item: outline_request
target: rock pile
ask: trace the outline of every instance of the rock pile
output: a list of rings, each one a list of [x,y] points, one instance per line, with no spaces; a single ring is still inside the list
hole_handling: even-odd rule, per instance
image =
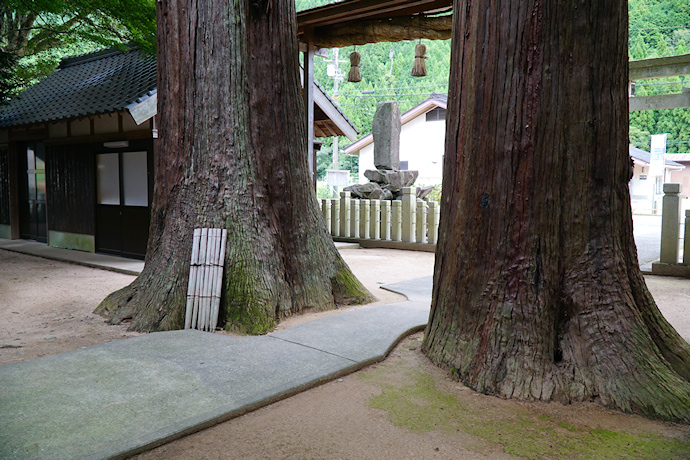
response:
[[[413,185],[418,176],[418,171],[396,170],[367,170],[364,175],[371,181],[369,183],[361,184],[354,184],[343,189],[350,192],[352,197],[362,199],[391,200],[401,199],[403,187],[409,187]],[[433,186],[417,188],[417,197],[423,199],[436,187]]]

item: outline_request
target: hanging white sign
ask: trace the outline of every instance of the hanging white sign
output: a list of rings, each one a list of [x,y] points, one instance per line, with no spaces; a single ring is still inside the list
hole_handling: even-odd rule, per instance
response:
[[[651,146],[650,151],[651,155],[650,164],[649,176],[663,176],[665,164],[664,157],[666,150],[666,146],[667,134],[651,135]]]

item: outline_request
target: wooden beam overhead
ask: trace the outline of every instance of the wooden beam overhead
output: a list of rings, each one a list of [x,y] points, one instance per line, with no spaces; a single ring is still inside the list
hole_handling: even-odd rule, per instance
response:
[[[354,21],[330,26],[320,27],[314,30],[314,40],[317,45],[324,48],[340,48],[355,45],[363,45],[368,43],[389,42],[418,39],[443,40],[450,39],[452,30],[452,16],[447,15],[436,17],[399,17],[388,19],[381,19],[361,21]]]
[[[633,81],[656,78],[690,75],[690,54],[681,55],[630,61],[629,66],[629,80]]]
[[[452,0],[346,0],[346,1],[330,4],[315,8],[301,11],[297,13],[298,35],[302,35],[307,28],[315,28],[356,21],[378,19],[386,19],[397,17],[424,14],[428,15],[452,10]]]
[[[635,96],[629,98],[629,111],[656,110],[679,108],[690,108],[690,88],[684,88],[681,93],[661,95]]]

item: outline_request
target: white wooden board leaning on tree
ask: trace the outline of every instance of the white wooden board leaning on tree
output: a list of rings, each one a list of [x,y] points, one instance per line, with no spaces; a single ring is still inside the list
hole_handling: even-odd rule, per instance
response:
[[[218,319],[227,234],[227,229],[197,228],[193,234],[193,241],[185,320],[185,329],[195,329],[214,332]]]

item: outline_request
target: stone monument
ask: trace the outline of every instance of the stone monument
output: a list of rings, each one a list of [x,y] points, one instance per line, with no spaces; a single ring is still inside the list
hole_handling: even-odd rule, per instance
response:
[[[399,152],[401,125],[401,114],[397,102],[394,101],[378,102],[372,125],[372,134],[374,142],[374,164],[377,169],[382,170],[400,170]]]
[[[418,176],[418,171],[400,170],[399,150],[400,144],[401,117],[397,102],[392,101],[378,103],[372,126],[372,134],[374,142],[374,158],[375,170],[366,170],[364,176],[371,181],[365,184],[357,184],[344,188],[355,198],[366,199],[389,200],[400,199],[404,187],[412,187]],[[417,191],[419,197],[423,198],[435,187],[431,186]]]

